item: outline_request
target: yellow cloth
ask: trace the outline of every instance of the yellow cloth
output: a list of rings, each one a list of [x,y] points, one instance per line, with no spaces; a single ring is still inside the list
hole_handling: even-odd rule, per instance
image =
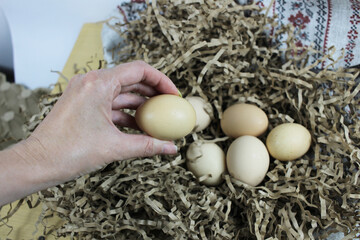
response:
[[[54,94],[65,88],[67,84],[67,80],[69,80],[76,74],[81,74],[89,71],[99,69],[100,63],[103,59],[103,50],[101,38],[101,32],[103,23],[92,23],[88,24],[85,24],[82,29],[71,53],[62,72],[63,77],[60,77],[57,83],[54,88]],[[100,65],[103,66],[103,63]]]
[[[103,23],[92,23],[84,24],[70,55],[61,74],[70,80],[76,73],[85,73],[86,71],[98,69],[99,63],[103,58],[103,51],[101,39],[101,32]],[[42,209],[41,203],[38,207],[31,209],[30,210],[25,202],[19,209],[10,219],[9,221],[0,222],[0,239],[12,239],[16,240],[25,239],[38,239],[43,233],[44,227],[39,223],[37,232],[34,236],[33,234],[36,230],[35,226]],[[54,227],[46,230],[48,233],[50,229],[55,229],[63,224],[63,221],[58,217],[54,216],[54,217],[46,219],[47,225],[54,225]],[[65,88],[67,84],[67,81],[64,77],[60,77],[52,92],[57,94],[60,90]],[[10,204],[3,207],[0,212],[0,219],[5,216],[10,208]],[[46,239],[55,239],[54,235],[46,236]],[[4,222],[13,228],[12,229],[4,225]],[[14,208],[18,200],[12,204]]]

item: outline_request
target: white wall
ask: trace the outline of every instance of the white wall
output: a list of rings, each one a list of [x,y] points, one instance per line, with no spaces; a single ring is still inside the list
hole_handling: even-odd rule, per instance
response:
[[[14,58],[15,81],[26,85],[31,88],[42,87],[47,87],[57,81],[58,77],[57,73],[51,73],[51,69],[61,71],[65,64],[83,24],[89,22],[95,22],[104,20],[112,16],[116,10],[116,6],[120,4],[124,0],[30,0],[0,0],[0,6],[3,10],[8,21],[12,38]],[[3,38],[2,31],[0,37]]]

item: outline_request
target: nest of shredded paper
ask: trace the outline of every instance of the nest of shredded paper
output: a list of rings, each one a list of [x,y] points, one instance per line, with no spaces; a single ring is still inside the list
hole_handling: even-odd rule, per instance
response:
[[[255,4],[242,6],[232,1],[175,0],[171,1],[152,1],[140,19],[126,24],[127,31],[118,33],[127,41],[127,47],[113,51],[121,56],[121,62],[142,59],[168,75],[184,95],[199,95],[212,105],[214,112],[211,125],[201,133],[195,133],[176,143],[181,147],[179,156],[160,156],[144,159],[135,159],[113,163],[102,170],[39,193],[44,204],[66,220],[66,224],[58,230],[58,234],[86,239],[262,239],[266,238],[285,239],[325,238],[332,232],[344,232],[349,238],[354,237],[359,230],[360,120],[359,97],[360,85],[356,81],[359,69],[332,69],[331,65],[324,69],[317,68],[325,58],[330,58],[331,54],[323,54],[310,49],[301,49],[296,47],[291,27],[274,30],[275,20],[268,18]],[[295,161],[285,163],[272,158],[267,176],[258,187],[251,187],[225,174],[223,183],[216,187],[207,187],[198,182],[191,172],[187,171],[185,164],[185,152],[188,145],[196,139],[214,140],[226,151],[232,139],[226,139],[219,128],[223,109],[237,102],[255,103],[268,114],[270,129],[284,122],[300,123],[310,130],[312,137],[311,149],[306,155]],[[279,34],[287,34],[287,49],[279,49],[276,39]],[[306,60],[310,54],[322,55],[317,62],[310,63]],[[45,109],[50,109],[54,102],[49,102]],[[114,30],[124,26],[115,25]],[[274,33],[269,37],[265,32]]]

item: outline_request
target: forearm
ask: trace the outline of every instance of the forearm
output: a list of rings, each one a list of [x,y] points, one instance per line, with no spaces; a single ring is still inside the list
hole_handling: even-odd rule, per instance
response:
[[[50,169],[46,169],[46,166],[43,164],[46,158],[40,149],[41,148],[34,139],[28,139],[17,144],[3,151],[0,151],[0,206],[21,198],[43,189],[56,185],[56,181],[50,181],[53,179],[52,174]]]

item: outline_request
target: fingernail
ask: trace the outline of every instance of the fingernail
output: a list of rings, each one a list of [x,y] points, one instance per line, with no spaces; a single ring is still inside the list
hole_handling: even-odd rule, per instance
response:
[[[181,94],[180,90],[178,90],[178,94],[181,98],[182,96],[182,92]]]
[[[164,154],[176,154],[178,149],[177,150],[177,146],[172,143],[167,143],[163,145],[162,152]]]

